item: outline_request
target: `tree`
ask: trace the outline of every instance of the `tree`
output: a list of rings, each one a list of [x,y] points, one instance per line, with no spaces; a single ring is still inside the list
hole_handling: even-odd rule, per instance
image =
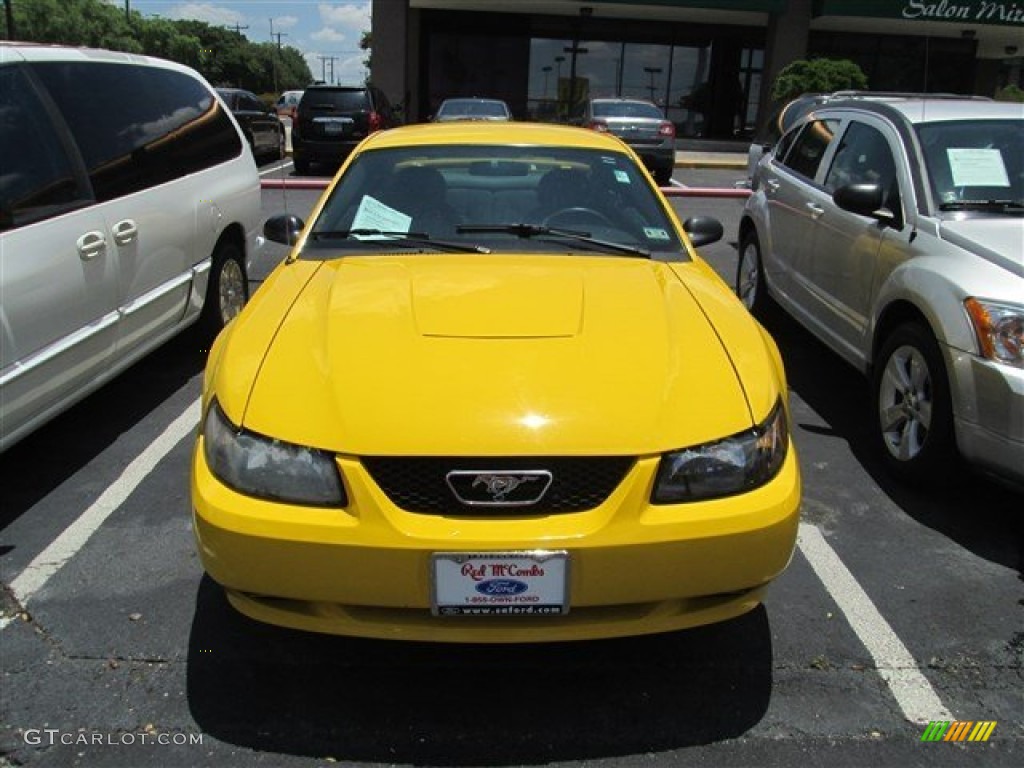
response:
[[[848,60],[837,60],[819,58],[810,60],[798,60],[791,63],[783,69],[775,79],[772,90],[772,99],[780,101],[787,101],[806,93],[825,93],[840,90],[865,90],[868,86],[867,77],[856,63]]]
[[[19,40],[94,47],[150,55],[175,61],[196,69],[214,85],[239,86],[260,94],[273,90],[275,56],[277,61],[279,79],[286,89],[303,88],[314,79],[300,51],[287,47],[279,50],[269,43],[253,43],[237,32],[198,21],[148,18],[133,10],[128,20],[120,8],[100,0],[17,0],[13,5],[14,26]]]
[[[366,51],[370,52],[365,60],[363,60],[363,64],[367,72],[371,72],[372,50],[372,36],[370,31],[363,30],[359,45],[360,49]]]

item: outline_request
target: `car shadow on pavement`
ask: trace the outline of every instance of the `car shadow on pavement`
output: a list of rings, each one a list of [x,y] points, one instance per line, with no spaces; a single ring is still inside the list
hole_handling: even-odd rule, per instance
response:
[[[0,456],[0,473],[4,478],[3,502],[0,506],[0,531],[56,488],[103,453],[105,449],[130,431],[204,368],[211,341],[194,328],[190,328],[150,353],[94,392],[26,437]]]
[[[431,765],[513,765],[643,754],[714,742],[742,735],[761,720],[768,706],[772,684],[771,631],[764,606],[732,621],[688,631],[633,639],[532,645],[464,645],[362,640],[296,632],[253,622],[232,609],[219,586],[205,576],[199,588],[189,647],[187,694],[192,716],[203,732],[221,741],[258,751],[362,762]]]
[[[801,430],[834,436],[846,441],[856,460],[883,493],[916,521],[939,532],[980,557],[1024,573],[1024,515],[1020,514],[1024,494],[964,466],[952,477],[936,478],[933,487],[921,488],[908,486],[894,478],[881,462],[875,450],[869,425],[870,393],[867,380],[780,309],[774,307],[760,320],[779,345],[785,365],[790,388],[827,423],[825,429],[798,423],[793,426],[798,439]],[[836,485],[859,480],[839,475],[829,481]]]

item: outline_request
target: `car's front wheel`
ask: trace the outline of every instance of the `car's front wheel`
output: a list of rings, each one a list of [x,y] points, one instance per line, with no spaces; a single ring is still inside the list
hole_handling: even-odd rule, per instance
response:
[[[233,243],[226,242],[220,244],[214,254],[204,303],[199,322],[200,333],[212,339],[231,320],[240,313],[248,299],[248,281],[243,252],[239,246]]]
[[[740,240],[735,290],[740,299],[752,314],[761,317],[769,309],[771,302],[765,283],[761,248],[756,231],[752,229],[743,234]]]
[[[872,428],[883,462],[898,478],[918,484],[942,482],[956,461],[956,450],[949,383],[941,352],[931,331],[919,321],[898,326],[883,342],[874,364],[872,379]]]

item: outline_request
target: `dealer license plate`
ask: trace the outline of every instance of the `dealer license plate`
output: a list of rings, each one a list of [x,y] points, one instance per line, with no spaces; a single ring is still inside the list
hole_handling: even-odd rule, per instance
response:
[[[530,551],[503,553],[437,553],[432,556],[432,612],[440,616],[537,616],[566,614],[569,608],[567,599],[568,559],[565,551]]]

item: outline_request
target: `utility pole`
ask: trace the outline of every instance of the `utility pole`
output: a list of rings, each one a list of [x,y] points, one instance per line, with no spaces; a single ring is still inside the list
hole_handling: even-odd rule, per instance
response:
[[[247,25],[244,26],[240,25],[236,22],[234,26],[237,35],[241,36],[242,30],[246,30],[250,27]]]
[[[327,62],[330,61],[331,80],[331,84],[333,84],[334,76],[334,62],[337,57],[332,56],[321,55],[317,57],[322,61],[322,80],[326,83],[328,82],[327,77]]]
[[[276,54],[272,54],[273,83],[274,93],[278,93],[278,59],[280,55],[281,44],[280,39],[288,34],[284,33],[274,33],[273,28],[273,18],[270,18],[270,35],[273,40],[276,36],[277,50]]]

